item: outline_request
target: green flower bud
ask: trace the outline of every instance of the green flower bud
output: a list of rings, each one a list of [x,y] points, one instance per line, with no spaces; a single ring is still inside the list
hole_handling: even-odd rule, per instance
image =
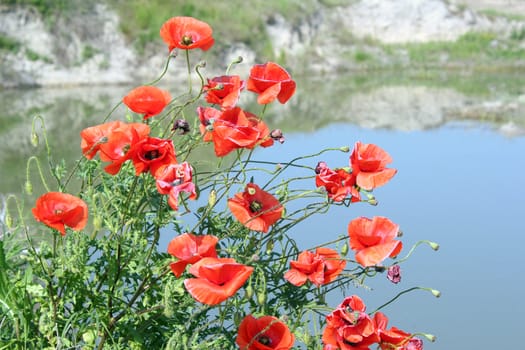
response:
[[[31,195],[33,193],[33,189],[32,184],[28,179],[25,183],[25,190],[28,195]]]
[[[215,205],[217,198],[217,192],[215,190],[211,190],[208,199],[208,205],[209,207],[213,207]]]
[[[350,151],[349,147],[347,146],[342,146],[344,147],[340,147],[340,151],[347,153]]]
[[[347,255],[349,248],[348,244],[346,243],[342,246],[341,250],[341,254],[343,257]]]
[[[266,246],[266,252],[267,254],[271,254],[271,251],[272,253],[274,247],[274,243],[273,239],[269,239]]]
[[[439,244],[435,242],[429,242],[429,246],[434,250],[437,251],[439,248]]]
[[[95,231],[99,231],[101,229],[102,225],[102,219],[99,215],[95,215],[97,216],[94,216],[93,223],[94,229]]]
[[[9,229],[13,228],[13,221],[12,217],[9,213],[8,210],[5,215],[4,221],[6,225]]]
[[[441,296],[441,292],[437,290],[433,289],[430,290],[433,295],[438,298]]]
[[[254,292],[253,288],[251,284],[250,284],[246,287],[245,292],[245,298],[249,300],[250,299],[253,297]]]
[[[238,312],[237,311],[234,315],[234,322],[237,327],[239,326],[242,320],[242,314]]]
[[[38,134],[37,134],[33,132],[32,134],[31,132],[31,144],[35,147],[37,147],[38,146],[39,140]]]
[[[264,305],[266,300],[266,295],[265,291],[259,291],[257,294],[257,301],[259,305]]]
[[[429,334],[421,333],[422,337],[423,336],[427,339],[432,342],[435,342],[436,338],[436,336],[432,334]]]

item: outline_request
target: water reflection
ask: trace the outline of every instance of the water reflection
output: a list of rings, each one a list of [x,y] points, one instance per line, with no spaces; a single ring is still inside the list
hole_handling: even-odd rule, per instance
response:
[[[287,138],[285,144],[258,151],[259,155],[275,160],[286,160],[298,155],[313,153],[322,147],[351,145],[357,140],[379,144],[391,154],[399,171],[392,183],[376,191],[381,204],[377,207],[359,205],[348,208],[335,208],[325,215],[288,233],[306,248],[327,240],[327,235],[337,235],[346,232],[346,223],[359,215],[385,215],[400,225],[405,234],[403,239],[407,247],[420,239],[432,239],[442,244],[439,253],[422,247],[403,267],[403,279],[400,285],[393,286],[385,278],[374,281],[372,292],[350,287],[347,292],[359,294],[373,309],[402,289],[418,285],[439,288],[444,294],[438,301],[426,293],[415,293],[402,299],[385,310],[401,329],[434,332],[440,340],[435,344],[427,344],[426,349],[458,349],[521,348],[519,337],[495,336],[501,334],[519,334],[525,305],[521,299],[525,286],[521,265],[523,230],[517,219],[523,214],[522,199],[525,195],[525,160],[523,156],[525,121],[524,75],[514,73],[483,76],[438,75],[434,77],[419,73],[407,77],[378,76],[328,77],[299,80],[299,92],[286,106],[270,109],[269,124],[284,130]],[[1,91],[0,144],[0,193],[22,193],[27,158],[35,152],[43,159],[43,147],[33,148],[30,142],[31,119],[37,114],[43,115],[56,159],[63,156],[70,165],[80,156],[78,132],[83,128],[99,122],[130,87],[95,87],[61,90]],[[345,166],[349,155],[335,152],[326,154],[323,160],[332,166]],[[165,236],[160,245],[163,250],[172,237]],[[35,180],[35,194],[43,192]],[[331,299],[333,306],[339,302],[338,294]],[[256,113],[259,106],[251,106]],[[116,112],[124,116],[124,109]],[[481,333],[492,336],[478,337]]]

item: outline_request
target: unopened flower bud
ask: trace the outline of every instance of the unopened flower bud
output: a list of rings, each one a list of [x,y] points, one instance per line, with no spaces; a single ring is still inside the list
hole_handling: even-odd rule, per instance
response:
[[[393,265],[388,268],[387,275],[387,279],[391,281],[392,283],[396,284],[400,282],[401,280],[401,270],[399,265]]]
[[[340,147],[340,151],[347,153],[350,151],[349,147],[347,146],[342,146],[344,147]]]
[[[441,296],[441,292],[437,290],[433,289],[430,290],[433,295],[438,298]]]
[[[439,248],[439,244],[435,242],[429,242],[429,246],[434,250],[437,251]]]
[[[269,239],[266,246],[266,252],[267,254],[271,254],[271,251],[272,253],[274,247],[274,243],[273,239]]]
[[[12,217],[9,212],[10,211],[6,211],[5,218],[4,216],[4,221],[6,225],[9,229],[13,228],[13,221]]]
[[[28,179],[25,183],[25,190],[28,195],[31,195],[33,193],[33,189],[32,184]]]
[[[185,134],[189,132],[190,131],[190,127],[188,122],[186,120],[182,119],[176,119],[174,123],[172,129],[171,128],[172,131],[181,130],[181,134]]]
[[[245,290],[245,298],[249,300],[250,299],[253,297],[254,292],[253,288],[251,284],[248,284],[248,285]]]
[[[367,200],[368,203],[373,206],[377,206],[378,205],[378,201],[374,198]]]
[[[346,243],[342,246],[341,250],[341,254],[343,257],[347,255],[349,248],[348,244]]]
[[[197,65],[198,68],[202,68],[206,67],[206,61],[202,60],[203,61],[200,61]]]
[[[99,231],[101,229],[102,225],[102,218],[98,215],[96,215],[93,220],[93,224],[94,228],[95,231]]]
[[[257,301],[259,305],[264,305],[266,300],[266,295],[265,291],[261,291],[257,293]]]
[[[211,190],[208,199],[208,205],[210,208],[214,206],[216,202],[217,198],[217,193],[215,189]]]
[[[234,324],[238,327],[242,320],[242,314],[238,312],[237,311],[234,315]]]
[[[239,56],[231,62],[234,64],[238,64],[242,62],[243,62],[243,57],[241,56]]]
[[[436,336],[432,334],[419,333],[423,336],[428,340],[432,342],[435,342],[436,338]]]
[[[33,132],[32,134],[31,132],[31,144],[35,147],[37,147],[38,146],[39,140],[38,134],[37,134]]]

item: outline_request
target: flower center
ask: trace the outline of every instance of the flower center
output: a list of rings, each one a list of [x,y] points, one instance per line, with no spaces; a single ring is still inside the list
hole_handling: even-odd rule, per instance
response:
[[[55,209],[54,212],[55,215],[59,215],[63,213],[64,211],[61,209]]]
[[[193,43],[194,43],[193,39],[189,36],[185,35],[182,38],[181,43],[184,45],[188,46],[192,44]]]
[[[262,204],[260,202],[256,201],[251,201],[253,202],[250,202],[249,208],[252,213],[256,213],[262,210]]]
[[[257,341],[260,343],[264,345],[271,345],[271,340],[268,336],[264,335],[263,335],[259,337],[258,337]]]
[[[145,159],[149,160],[153,160],[159,157],[160,155],[158,150],[150,150],[152,151],[147,151],[144,156]]]

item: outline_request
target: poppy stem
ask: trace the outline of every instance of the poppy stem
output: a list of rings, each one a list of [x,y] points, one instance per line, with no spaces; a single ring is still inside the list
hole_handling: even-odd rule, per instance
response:
[[[425,244],[429,245],[432,249],[437,250],[437,244],[428,240],[420,240],[412,246],[412,247],[405,257],[395,262],[394,264],[398,264],[407,260],[419,245],[424,244]]]
[[[408,293],[415,290],[429,290],[428,288],[420,287],[413,287],[411,288],[410,288],[400,292],[395,296],[387,302],[377,308],[373,311],[369,313],[369,315],[373,315],[374,314],[383,308],[387,306],[404,294]]]
[[[26,164],[26,181],[30,183],[30,168],[31,162],[35,162],[37,167],[38,172],[41,180],[44,187],[47,192],[50,192],[50,189],[46,181],[41,167],[40,162],[36,156],[31,156],[28,160]]]
[[[169,66],[170,60],[174,57],[170,54],[169,52],[168,57],[164,66],[164,68],[161,74],[154,80],[144,85],[153,85],[155,84],[162,79],[167,72]]]
[[[192,90],[192,85],[191,72],[191,68],[189,54],[189,50],[185,50],[185,54],[187,67],[188,77],[188,83],[189,87],[188,92],[191,96]]]

